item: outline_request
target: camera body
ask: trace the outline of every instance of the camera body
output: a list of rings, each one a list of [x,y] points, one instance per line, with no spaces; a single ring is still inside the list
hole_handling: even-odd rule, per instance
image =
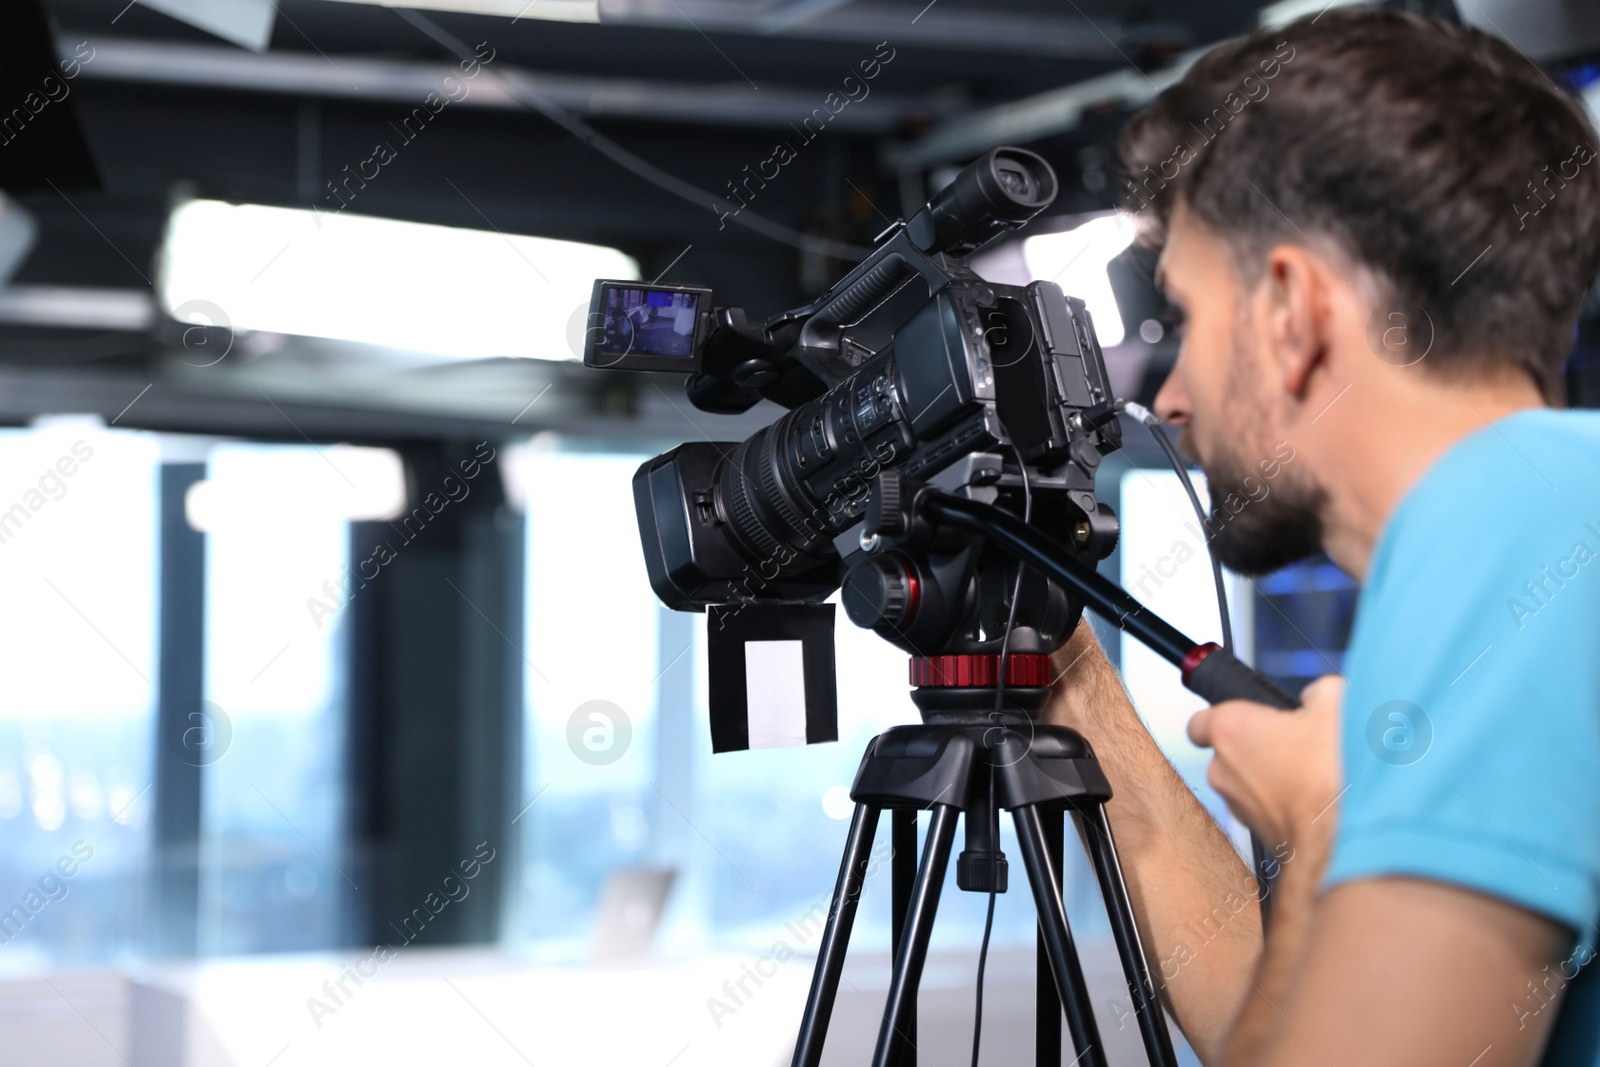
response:
[[[864,551],[849,535],[862,518],[879,474],[886,471],[981,497],[1017,496],[1026,476],[1036,522],[1091,559],[1103,558],[1116,543],[1116,518],[1094,498],[1094,477],[1101,458],[1122,444],[1102,354],[1086,306],[1047,280],[1016,286],[988,283],[966,261],[980,244],[1025,222],[1055,199],[1056,179],[1045,160],[1021,149],[999,148],[980,158],[911,220],[894,224],[877,241],[871,254],[817,300],[754,327],[738,307],[707,309],[709,290],[603,281],[596,284],[584,362],[590,366],[687,370],[689,399],[704,411],[739,413],[765,397],[789,410],[743,442],[689,442],[642,464],[632,484],[651,587],[668,607],[688,611],[750,602],[815,603],[833,594]],[[895,316],[891,332],[873,317]]]

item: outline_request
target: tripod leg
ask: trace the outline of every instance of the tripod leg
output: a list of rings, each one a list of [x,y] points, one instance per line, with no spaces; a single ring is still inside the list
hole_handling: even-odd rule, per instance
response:
[[[935,804],[914,886],[904,932],[895,958],[888,999],[871,1067],[887,1067],[891,1050],[900,1034],[902,1039],[910,1005],[914,1004],[955,832],[958,809],[951,805]]]
[[[1154,1067],[1174,1067],[1176,1060],[1164,1014],[1156,992],[1134,918],[1127,889],[1119,863],[1108,817],[1102,803],[1084,804],[1079,814],[1088,829],[1085,838],[1105,902],[1128,986],[1133,997],[1136,1016],[1149,1063]]]
[[[873,805],[857,804],[848,836],[840,871],[819,949],[817,961],[792,1061],[793,1067],[818,1067],[838,987],[851,930],[869,861],[880,809]]]
[[[909,808],[892,809],[892,912],[891,957],[898,959],[917,870],[917,810]],[[904,1067],[912,1063],[917,1036],[917,1002],[914,996],[907,1006],[903,1022],[895,1034],[891,1048],[887,1067]]]
[[[1034,894],[1039,920],[1055,981],[1078,1057],[1073,1063],[1087,1067],[1106,1067],[1107,1063],[1086,986],[1073,942],[1060,890],[1061,880],[1059,866],[1051,862],[1042,816],[1037,805],[1025,804],[1013,809],[1019,845]]]
[[[1037,936],[1036,955],[1036,1067],[1060,1067],[1061,1049],[1062,994],[1057,988],[1051,965],[1043,924],[1040,922]],[[1064,825],[1063,814],[1058,808],[1039,812],[1046,836],[1046,849],[1055,870],[1062,871]]]

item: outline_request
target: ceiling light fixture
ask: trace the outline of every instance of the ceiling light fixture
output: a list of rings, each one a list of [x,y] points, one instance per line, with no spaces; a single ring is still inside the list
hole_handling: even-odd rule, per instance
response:
[[[637,261],[613,248],[582,243],[357,215],[196,199],[183,203],[172,212],[158,261],[157,289],[163,310],[178,321],[343,340],[456,358],[521,357],[571,361],[580,357],[569,340],[572,323],[587,310],[594,278],[638,279]]]

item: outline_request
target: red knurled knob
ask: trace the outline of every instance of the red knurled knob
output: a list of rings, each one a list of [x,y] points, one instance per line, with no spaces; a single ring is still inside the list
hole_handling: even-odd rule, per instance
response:
[[[963,654],[910,658],[910,684],[915,687],[995,687],[998,683],[1000,655],[995,654]],[[1019,687],[1049,686],[1053,680],[1050,656],[1043,654],[1007,654],[1005,685]]]

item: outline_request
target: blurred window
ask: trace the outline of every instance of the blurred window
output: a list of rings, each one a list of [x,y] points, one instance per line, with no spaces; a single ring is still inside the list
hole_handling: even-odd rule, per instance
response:
[[[0,430],[0,670],[6,682],[0,689],[0,970],[29,970],[48,963],[82,963],[118,958],[136,950],[143,887],[151,850],[148,824],[152,810],[159,453],[154,436],[62,420],[35,430]]]
[[[345,612],[339,586],[348,561],[349,525],[319,501],[344,484],[337,454],[311,446],[220,444],[209,452],[207,480],[222,486],[248,485],[258,501],[275,501],[272,514],[264,515],[243,504],[239,515],[214,514],[206,549],[205,697],[219,745],[204,759],[199,947],[202,954],[311,949],[344,943],[348,935],[355,870],[345,851]]]

